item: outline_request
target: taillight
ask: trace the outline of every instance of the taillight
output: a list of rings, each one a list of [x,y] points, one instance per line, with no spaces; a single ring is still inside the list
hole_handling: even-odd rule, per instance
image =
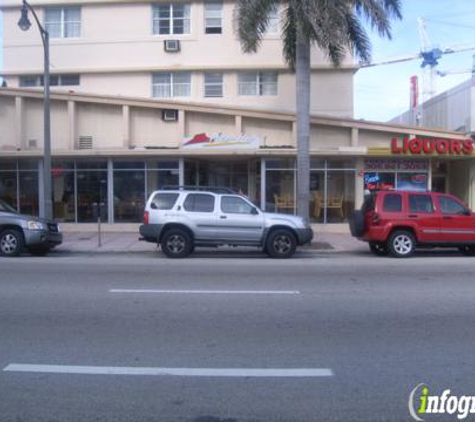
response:
[[[376,213],[374,213],[371,217],[371,223],[374,225],[376,225],[380,223],[380,216]]]
[[[145,211],[143,215],[143,223],[144,225],[148,225],[149,223],[149,212],[147,211]]]

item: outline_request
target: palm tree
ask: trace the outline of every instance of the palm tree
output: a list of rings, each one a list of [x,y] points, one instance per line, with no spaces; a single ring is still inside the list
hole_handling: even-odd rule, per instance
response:
[[[283,29],[283,53],[286,61],[292,70],[296,71],[297,151],[297,213],[308,221],[309,213],[309,193],[310,171],[309,143],[310,133],[310,75],[311,71],[310,54],[312,44],[314,44],[326,54],[334,66],[339,66],[349,51],[357,58],[364,62],[370,61],[371,44],[362,21],[368,22],[372,29],[376,29],[380,36],[391,38],[390,18],[401,19],[401,0],[238,0],[236,14],[238,35],[245,52],[256,52],[268,23],[269,14],[277,7],[282,6],[284,10]]]

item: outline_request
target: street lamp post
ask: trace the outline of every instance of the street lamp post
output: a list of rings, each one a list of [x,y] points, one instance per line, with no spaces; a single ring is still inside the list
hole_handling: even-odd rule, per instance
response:
[[[31,23],[28,17],[28,10],[31,11],[36,22],[42,39],[44,50],[44,143],[43,166],[43,200],[40,207],[40,216],[48,219],[52,219],[52,198],[51,175],[51,140],[50,117],[50,83],[49,60],[49,34],[41,24],[34,10],[26,0],[23,0],[20,19],[18,25],[22,31],[26,31],[31,27]]]

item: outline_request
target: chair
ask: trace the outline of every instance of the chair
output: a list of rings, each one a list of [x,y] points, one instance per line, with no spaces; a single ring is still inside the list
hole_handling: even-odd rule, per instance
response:
[[[314,201],[313,215],[316,219],[320,218],[323,205],[323,198],[319,191],[315,192]]]
[[[328,200],[326,206],[327,209],[333,209],[338,210],[339,215],[342,219],[344,218],[343,207],[343,195],[339,196],[333,197],[328,197]]]
[[[275,208],[276,213],[280,210],[290,209],[294,210],[294,201],[292,196],[290,195],[278,195],[274,194]]]

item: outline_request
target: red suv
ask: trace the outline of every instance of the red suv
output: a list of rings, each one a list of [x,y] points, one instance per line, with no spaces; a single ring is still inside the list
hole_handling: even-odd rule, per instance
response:
[[[350,226],[351,234],[361,240],[369,243],[370,249],[374,254],[382,256],[390,254],[396,257],[408,257],[414,253],[416,246],[458,247],[461,252],[466,255],[475,256],[475,214],[464,204],[452,195],[436,193],[415,191],[378,191],[366,196],[361,210],[353,212],[350,218]]]

